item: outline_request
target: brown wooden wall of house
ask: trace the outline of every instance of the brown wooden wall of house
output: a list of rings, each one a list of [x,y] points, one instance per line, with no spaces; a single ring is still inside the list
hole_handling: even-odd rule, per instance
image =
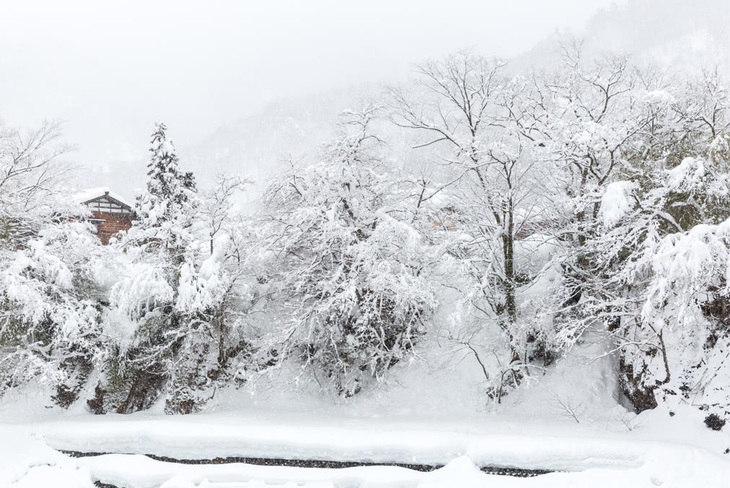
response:
[[[130,215],[116,214],[103,212],[93,211],[92,214],[97,230],[97,234],[99,238],[104,245],[108,244],[110,239],[118,233],[122,231],[126,231],[130,229],[132,225],[132,219]]]

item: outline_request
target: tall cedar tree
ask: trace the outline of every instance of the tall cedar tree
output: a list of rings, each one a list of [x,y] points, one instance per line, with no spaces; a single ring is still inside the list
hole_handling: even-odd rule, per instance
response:
[[[152,135],[147,190],[135,203],[139,221],[129,233],[130,253],[137,252],[136,263],[139,267],[135,275],[119,283],[112,292],[112,303],[137,324],[134,340],[125,353],[121,353],[112,368],[111,383],[116,397],[107,408],[115,408],[120,414],[148,408],[163,393],[169,393],[174,387],[177,367],[180,363],[179,356],[192,319],[178,306],[182,271],[191,261],[193,237],[192,228],[197,200],[195,180],[192,173],[180,171],[174,145],[166,138],[166,125],[159,123]],[[143,297],[138,296],[141,289],[146,291]]]

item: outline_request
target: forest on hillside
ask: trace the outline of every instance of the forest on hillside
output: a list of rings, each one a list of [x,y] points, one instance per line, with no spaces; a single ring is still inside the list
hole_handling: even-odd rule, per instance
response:
[[[59,125],[49,124],[33,130],[0,127],[0,393],[41,384],[62,408],[81,402],[93,413],[132,413],[163,401],[167,413],[190,413],[202,409],[221,388],[238,388],[273,371],[317,382],[323,397],[353,397],[387,379],[396,365],[407,368],[425,342],[438,341],[465,350],[482,376],[483,401],[498,408],[501,399],[542,376],[591,333],[606,335],[622,401],[640,413],[672,397],[707,411],[718,424],[730,413],[730,102],[723,77],[713,68],[681,74],[614,55],[584,58],[579,45],[565,45],[558,69],[514,73],[509,64],[466,51],[416,65],[413,82],[384,89],[382,96],[344,111],[335,123],[337,135],[312,156],[290,158],[268,182],[254,213],[237,204],[251,182],[239,174],[218,174],[215,185],[200,188],[173,146],[174,127],[156,124],[151,135],[146,190],[136,198],[134,227],[105,246],[99,244],[88,209],[74,203],[66,188],[73,175]]]

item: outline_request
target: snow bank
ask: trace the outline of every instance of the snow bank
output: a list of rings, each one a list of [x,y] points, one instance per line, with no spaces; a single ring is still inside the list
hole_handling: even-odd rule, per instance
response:
[[[54,450],[38,439],[31,436],[23,429],[0,425],[0,487],[27,488],[93,488],[93,484],[87,469],[81,467],[72,459]]]

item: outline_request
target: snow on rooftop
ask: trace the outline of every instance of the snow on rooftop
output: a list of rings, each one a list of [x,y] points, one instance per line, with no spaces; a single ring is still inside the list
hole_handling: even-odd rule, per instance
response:
[[[112,198],[132,208],[134,205],[128,201],[125,197],[113,192],[107,187],[98,187],[96,188],[84,189],[73,195],[72,199],[74,203],[82,204],[94,199],[108,194]]]

